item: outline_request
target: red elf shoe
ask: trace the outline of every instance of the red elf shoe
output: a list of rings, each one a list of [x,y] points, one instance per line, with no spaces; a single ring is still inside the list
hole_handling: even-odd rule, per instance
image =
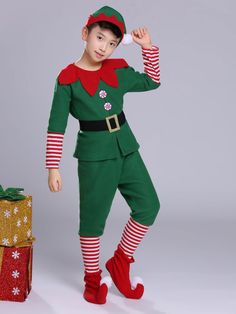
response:
[[[117,249],[114,253],[114,256],[107,261],[105,266],[109,272],[114,283],[118,289],[126,298],[135,299],[140,299],[142,296],[144,292],[144,286],[141,278],[136,276],[131,284],[129,276],[130,267],[130,263],[132,263],[135,261],[133,257],[129,258],[123,251],[120,246],[120,244],[118,244]]]
[[[84,279],[85,283],[85,289],[83,295],[84,299],[89,302],[98,304],[102,304],[106,303],[106,297],[108,292],[108,288],[110,287],[112,282],[111,277],[107,276],[101,279],[101,274],[102,270],[100,269],[99,271],[90,273],[85,271]]]

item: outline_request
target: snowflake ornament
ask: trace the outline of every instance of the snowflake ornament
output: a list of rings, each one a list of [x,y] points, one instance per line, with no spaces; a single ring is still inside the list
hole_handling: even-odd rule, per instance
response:
[[[18,270],[14,270],[16,271],[12,271],[12,277],[16,278],[14,279],[19,278],[20,272],[19,274]]]
[[[15,207],[13,211],[15,215],[16,213],[17,215],[18,210],[18,207]]]
[[[11,214],[9,210],[5,210],[4,212],[4,216],[7,218],[8,218],[12,215]]]
[[[12,253],[12,257],[15,259],[19,259],[20,254],[17,250],[13,252]]]
[[[2,241],[3,245],[9,245],[9,239],[7,238],[3,238]]]
[[[20,290],[19,289],[18,287],[13,287],[12,292],[14,295],[19,295]]]
[[[18,235],[16,233],[13,238],[13,242],[16,243],[18,238]]]
[[[21,220],[19,218],[16,225],[18,226],[16,227],[19,227],[21,226]]]

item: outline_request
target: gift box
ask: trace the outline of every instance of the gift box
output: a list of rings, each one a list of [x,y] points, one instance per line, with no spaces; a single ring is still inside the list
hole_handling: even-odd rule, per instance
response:
[[[32,195],[22,195],[21,192],[25,189],[19,188],[9,188],[4,191],[0,184],[0,246],[9,246],[7,247],[15,246],[19,243],[26,241],[31,238],[32,234]]]
[[[32,284],[32,273],[33,251],[33,242],[35,239],[33,236],[30,240],[23,242],[17,246],[11,247],[7,247],[1,246],[0,249],[0,300],[11,301],[15,301],[22,302],[26,300],[31,290]]]

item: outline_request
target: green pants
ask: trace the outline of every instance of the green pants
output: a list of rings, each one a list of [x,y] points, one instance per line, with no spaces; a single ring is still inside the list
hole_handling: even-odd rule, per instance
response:
[[[86,161],[78,160],[79,192],[80,190],[80,222],[78,234],[82,236],[102,236],[105,225],[117,187],[131,209],[130,215],[135,221],[148,226],[153,224],[160,207],[160,203],[158,197],[151,179],[144,163],[138,150],[125,156],[121,154],[119,158],[96,161]]]

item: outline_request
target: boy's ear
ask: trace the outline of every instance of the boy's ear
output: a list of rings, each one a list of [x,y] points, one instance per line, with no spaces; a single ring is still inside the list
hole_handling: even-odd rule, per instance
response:
[[[85,25],[82,29],[81,34],[82,36],[82,40],[86,40],[88,35],[88,29]]]

